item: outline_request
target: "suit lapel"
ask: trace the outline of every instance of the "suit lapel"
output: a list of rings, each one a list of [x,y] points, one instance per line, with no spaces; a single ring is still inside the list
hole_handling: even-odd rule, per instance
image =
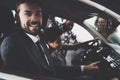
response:
[[[25,39],[24,42],[25,40],[24,45],[26,47],[24,47],[26,50],[28,54],[32,60],[33,62],[34,60],[34,62],[37,66],[41,67],[41,66],[46,69],[51,70],[49,66],[45,64],[41,56],[42,56],[34,43],[25,33],[24,35]]]

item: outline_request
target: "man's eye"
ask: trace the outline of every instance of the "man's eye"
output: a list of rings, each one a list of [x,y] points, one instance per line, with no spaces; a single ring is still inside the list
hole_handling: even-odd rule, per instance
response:
[[[31,13],[25,13],[26,16],[31,16]]]
[[[38,16],[42,16],[42,13],[40,12],[36,14]]]

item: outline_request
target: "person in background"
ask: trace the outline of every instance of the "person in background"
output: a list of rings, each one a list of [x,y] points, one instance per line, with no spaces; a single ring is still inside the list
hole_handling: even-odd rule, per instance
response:
[[[114,20],[112,22],[112,32],[107,38],[108,41],[114,44],[120,45],[120,34],[119,27],[118,27],[120,23]]]
[[[51,51],[51,55],[53,59],[57,59],[55,60],[54,60],[56,64],[65,66],[66,62],[65,64],[64,53],[65,52],[61,50],[62,45],[61,40],[62,30],[57,27],[49,27],[51,28],[46,28],[44,32],[45,37],[46,41],[47,42],[48,42],[50,53]],[[61,55],[61,53],[62,53],[62,54]]]
[[[95,23],[95,27],[96,25],[95,29],[102,35],[103,35],[103,37],[107,38],[109,33],[108,32],[108,21],[107,17],[100,15],[99,15],[96,20]]]
[[[61,36],[61,40],[63,45],[72,45],[78,43],[76,39],[76,35],[72,32],[72,30],[74,26],[74,22],[70,20],[66,20],[60,27],[61,30],[62,28],[63,34]],[[65,55],[66,65],[71,66],[72,66],[71,61],[72,57],[76,54],[74,54],[74,50],[64,50]]]
[[[74,25],[74,22],[70,20],[66,20],[65,23],[64,23],[59,27],[62,29],[63,33],[61,37],[62,37],[62,44],[68,44],[69,45],[77,43],[76,36],[72,31],[71,31]]]
[[[49,48],[52,54],[51,55],[54,60],[55,63],[53,63],[57,65],[56,66],[66,67],[67,68],[68,67],[70,71],[72,68],[74,71],[75,67],[74,65],[74,67],[72,66],[66,66],[66,63],[63,55],[64,53],[62,52],[66,49],[71,49],[71,50],[75,48],[80,48],[78,47],[82,44],[72,45],[63,45],[61,42],[61,40],[62,30],[57,27],[53,27],[45,29],[44,33],[46,41],[48,42]],[[81,66],[82,71],[86,70],[84,71],[86,71],[98,69],[97,63],[98,65],[99,62],[98,60],[98,62],[94,62],[90,64],[86,65],[82,66],[84,65]]]

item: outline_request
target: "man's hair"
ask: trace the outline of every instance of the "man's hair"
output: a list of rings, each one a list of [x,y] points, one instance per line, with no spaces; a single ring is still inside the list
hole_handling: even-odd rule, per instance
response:
[[[39,5],[40,7],[41,3],[41,0],[19,0],[16,4],[16,12],[19,13],[20,9],[19,11],[19,6],[23,3],[27,3]]]
[[[45,40],[48,42],[53,42],[57,40],[62,34],[62,30],[57,27],[49,27],[51,28],[46,28],[44,32]]]

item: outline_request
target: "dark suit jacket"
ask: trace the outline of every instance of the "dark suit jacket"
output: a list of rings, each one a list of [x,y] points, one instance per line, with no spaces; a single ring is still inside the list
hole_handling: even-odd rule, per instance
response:
[[[4,66],[14,70],[16,70],[28,72],[37,73],[47,75],[48,73],[48,75],[52,73],[52,71],[50,67],[45,64],[42,60],[41,55],[39,51],[36,47],[32,40],[22,31],[19,31],[5,38],[1,45],[1,54],[4,64]]]
[[[54,64],[55,73],[53,69],[48,66],[42,61],[40,52],[37,49],[35,45],[31,39],[22,31],[19,31],[5,38],[2,43],[1,46],[0,51],[1,49],[1,54],[4,64],[4,66],[8,68],[13,70],[17,70],[27,72],[39,74],[46,75],[52,75],[56,73],[57,76],[61,76],[80,75],[81,71],[81,68],[79,67],[73,67],[75,68],[71,67],[61,66],[55,66]]]

